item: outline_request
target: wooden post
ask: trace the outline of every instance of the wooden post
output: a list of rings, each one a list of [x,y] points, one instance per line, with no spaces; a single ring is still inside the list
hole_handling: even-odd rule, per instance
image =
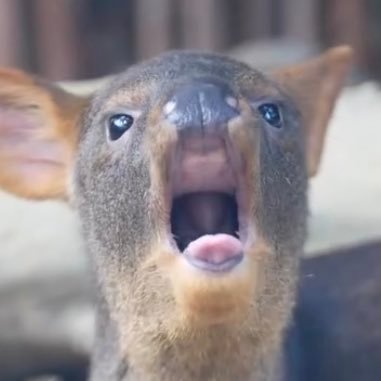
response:
[[[242,25],[237,25],[242,31],[242,35],[244,39],[261,38],[270,38],[272,33],[272,2],[268,0],[253,0],[251,1],[245,0],[241,2],[240,17],[242,21]]]
[[[135,2],[136,12],[136,25],[137,59],[146,59],[168,49],[172,46],[171,9],[171,0],[138,0]]]
[[[77,69],[77,60],[80,36],[76,32],[76,19],[72,11],[72,1],[64,0],[35,0],[35,16],[36,34],[37,60],[39,68],[43,75],[53,80],[57,80],[72,79],[76,77]]]
[[[285,37],[307,44],[311,44],[313,47],[318,41],[318,28],[317,24],[319,20],[319,14],[318,9],[319,1],[315,0],[286,0],[283,2],[284,24],[284,33]],[[341,5],[345,8],[347,5]]]
[[[21,18],[20,5],[17,0],[1,0],[0,3],[0,66],[20,66],[22,45],[21,47],[22,22]]]
[[[355,52],[355,61],[361,66],[366,61],[367,53],[367,37],[366,5],[363,0],[329,0],[327,3],[327,18],[329,38],[329,42],[331,45],[347,43],[353,47]]]
[[[228,33],[223,5],[222,0],[181,0],[181,11],[183,28],[184,44],[186,48],[199,49],[221,50],[225,48],[227,44]]]

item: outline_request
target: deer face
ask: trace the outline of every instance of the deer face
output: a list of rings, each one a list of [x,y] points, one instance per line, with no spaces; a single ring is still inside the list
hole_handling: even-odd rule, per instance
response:
[[[277,343],[290,314],[297,267],[305,236],[307,176],[316,173],[327,121],[345,73],[350,53],[346,48],[339,48],[307,64],[293,67],[267,76],[233,60],[217,55],[186,52],[171,52],[131,68],[117,77],[91,99],[75,100],[57,90],[42,90],[36,82],[27,83],[39,95],[37,107],[20,113],[20,108],[11,107],[0,130],[0,143],[6,148],[0,156],[7,163],[15,156],[1,180],[7,190],[22,182],[33,198],[64,193],[78,209],[88,250],[94,266],[100,294],[117,332],[118,350],[133,369],[145,369],[166,362],[161,379],[171,380],[168,353],[180,357],[191,352],[180,350],[188,345],[198,350],[191,364],[200,372],[212,369],[214,364],[204,360],[214,353],[221,365],[228,361],[231,371],[243,379],[250,371],[255,352],[264,350],[264,343]],[[8,142],[14,138],[27,154],[13,156]],[[43,173],[44,188],[36,188],[29,173]],[[70,184],[71,192],[64,192],[62,184]],[[21,115],[28,123],[16,124]],[[236,373],[234,364],[242,364]],[[14,190],[20,194],[20,185]]]

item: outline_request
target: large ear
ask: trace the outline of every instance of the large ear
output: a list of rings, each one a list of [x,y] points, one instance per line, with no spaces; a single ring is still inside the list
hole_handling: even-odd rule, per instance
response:
[[[279,70],[274,73],[275,78],[281,83],[297,104],[301,112],[305,128],[307,163],[309,175],[313,176],[317,173],[324,144],[327,127],[338,96],[344,84],[352,59],[352,49],[347,46],[342,46],[330,49],[322,55],[303,64],[295,65]]]
[[[37,199],[60,198],[64,200],[67,196],[68,175],[71,168],[79,131],[78,118],[89,100],[68,93],[51,83],[29,75],[21,71],[10,69],[0,69],[0,188],[22,197]]]

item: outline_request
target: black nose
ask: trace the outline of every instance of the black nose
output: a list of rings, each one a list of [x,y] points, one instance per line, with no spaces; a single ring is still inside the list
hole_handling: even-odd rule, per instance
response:
[[[217,84],[209,82],[194,82],[182,86],[177,89],[172,97],[164,107],[164,111],[168,120],[175,125],[179,130],[198,131],[214,131],[234,117],[238,115],[237,104],[238,102],[226,84]]]

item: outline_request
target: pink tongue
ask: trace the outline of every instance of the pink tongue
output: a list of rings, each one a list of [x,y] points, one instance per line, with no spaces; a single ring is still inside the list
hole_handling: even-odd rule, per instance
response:
[[[189,257],[205,262],[215,264],[219,264],[236,257],[242,255],[243,249],[241,242],[236,238],[227,234],[217,234],[213,235],[205,235],[189,243],[189,244],[185,250],[185,254]]]

